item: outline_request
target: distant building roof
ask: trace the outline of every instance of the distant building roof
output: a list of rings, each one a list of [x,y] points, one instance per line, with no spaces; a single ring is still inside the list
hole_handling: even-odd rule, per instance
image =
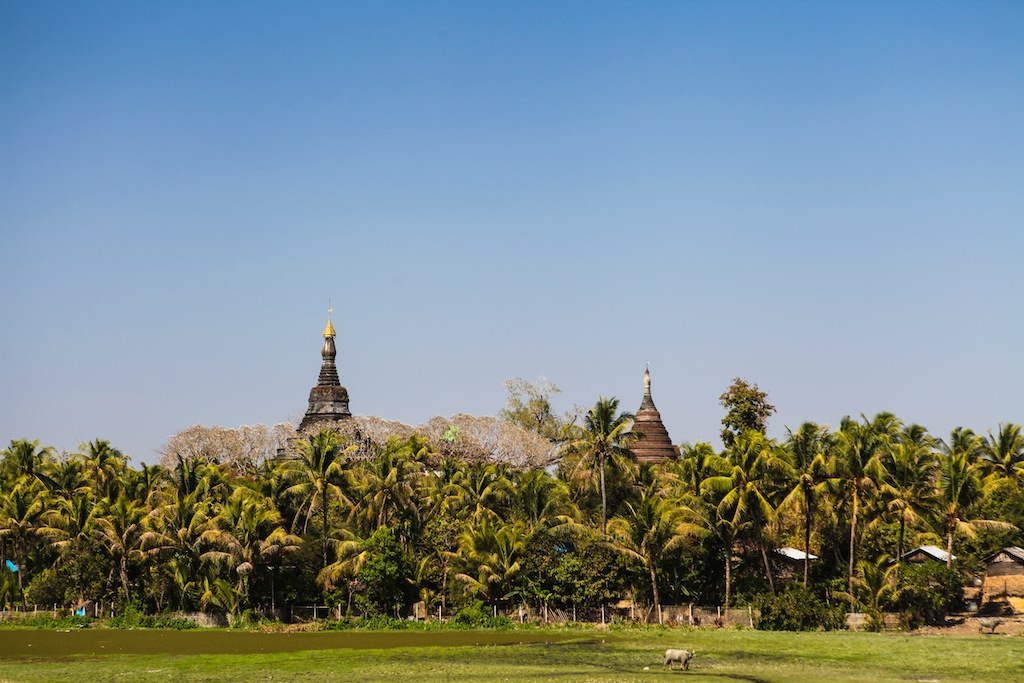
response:
[[[776,553],[786,558],[796,561],[802,562],[806,558],[814,560],[819,558],[815,555],[806,553],[798,549],[790,547],[783,547],[783,548],[774,549]]]
[[[1022,564],[1024,564],[1024,548],[1016,546],[1008,546],[993,554],[986,558],[986,562],[990,562],[1001,555],[1005,554],[1009,560]]]
[[[922,545],[905,553],[902,558],[904,561],[917,562],[921,562],[930,559],[944,563],[948,562],[950,555],[943,549],[933,545]],[[951,559],[956,560],[956,556],[954,554]]]

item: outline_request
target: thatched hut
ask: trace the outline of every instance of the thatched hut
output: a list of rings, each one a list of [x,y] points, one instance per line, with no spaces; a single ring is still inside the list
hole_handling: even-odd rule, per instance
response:
[[[1008,546],[986,558],[986,574],[984,582],[984,599],[988,601],[1003,601],[1009,603],[1016,612],[1024,611],[1024,548],[1016,546]]]

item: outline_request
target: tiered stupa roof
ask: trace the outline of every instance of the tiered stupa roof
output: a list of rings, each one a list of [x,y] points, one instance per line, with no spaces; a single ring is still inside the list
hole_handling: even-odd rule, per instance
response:
[[[632,431],[644,434],[641,438],[631,446],[631,450],[639,463],[652,463],[661,462],[665,460],[678,458],[680,454],[679,448],[673,444],[652,399],[649,367],[645,372],[644,381],[644,395],[640,407],[636,412]]]
[[[335,338],[336,334],[329,314],[327,325],[323,331],[324,341],[322,349],[322,364],[317,385],[311,389],[309,397],[309,407],[299,427],[299,433],[307,433],[331,426],[339,421],[351,418],[349,407],[349,396],[346,388],[341,385],[335,361],[336,354]]]

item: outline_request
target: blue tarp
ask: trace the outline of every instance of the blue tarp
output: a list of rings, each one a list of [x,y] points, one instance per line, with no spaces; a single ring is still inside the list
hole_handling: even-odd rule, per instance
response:
[[[9,570],[13,572],[17,572],[18,570],[18,566],[10,560],[6,560],[6,565]]]

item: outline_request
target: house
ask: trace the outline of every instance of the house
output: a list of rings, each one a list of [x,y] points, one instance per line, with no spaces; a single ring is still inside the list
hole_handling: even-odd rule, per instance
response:
[[[997,600],[1007,602],[1013,607],[1014,611],[1024,611],[1024,548],[1016,546],[1008,546],[986,558],[986,574],[984,582],[984,599],[988,601]]]
[[[943,549],[933,545],[923,545],[909,551],[902,556],[903,562],[907,562],[921,564],[932,561],[939,562],[946,564],[950,557],[949,553]],[[952,555],[952,560],[956,561],[956,556]]]
[[[774,548],[772,565],[773,564],[775,573],[782,581],[790,581],[803,576],[805,558],[812,562],[817,559],[817,556],[792,547]]]

